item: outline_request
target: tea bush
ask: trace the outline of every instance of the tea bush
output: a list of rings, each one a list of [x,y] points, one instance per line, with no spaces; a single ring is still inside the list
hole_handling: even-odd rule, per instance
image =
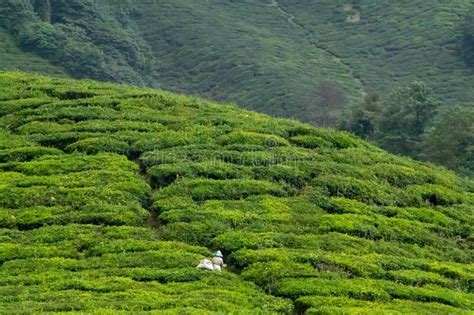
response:
[[[0,162],[28,161],[29,161],[41,156],[46,155],[62,154],[62,151],[52,148],[48,148],[42,147],[36,146],[38,147],[27,147],[11,149],[0,150]]]
[[[211,162],[170,164],[164,164],[152,167],[147,170],[152,182],[152,186],[156,188],[159,187],[165,187],[174,182],[177,178],[185,176],[185,177],[194,178],[201,177],[211,179],[227,179],[248,178],[252,178],[252,173],[248,168],[228,163],[216,161],[211,161]]]
[[[333,314],[339,312],[345,312],[359,314],[374,312],[381,313],[394,313],[415,312],[421,314],[441,314],[445,313],[454,314],[464,314],[465,311],[449,306],[432,302],[417,302],[395,299],[389,302],[374,302],[342,297],[332,297],[306,296],[296,300],[303,308],[308,308],[306,312],[308,314]]]
[[[166,197],[177,194],[189,194],[195,201],[202,201],[212,199],[241,199],[249,196],[263,194],[273,194],[277,196],[283,196],[287,194],[281,185],[265,181],[235,179],[225,180],[197,179],[183,179],[157,192],[157,198]]]

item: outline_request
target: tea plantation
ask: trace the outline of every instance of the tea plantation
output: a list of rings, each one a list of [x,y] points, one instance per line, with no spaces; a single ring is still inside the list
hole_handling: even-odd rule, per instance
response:
[[[472,314],[474,310],[474,183],[444,169],[389,154],[347,133],[315,128],[292,120],[278,119],[201,99],[155,90],[86,81],[77,81],[8,72],[0,75],[0,313],[68,312],[72,313],[257,314],[364,314]],[[228,265],[224,272],[216,273],[195,269],[197,263],[215,249],[221,249]]]
[[[473,0],[392,1],[388,0],[200,0],[123,0],[3,0],[0,4],[0,33],[9,33],[13,44],[21,53],[8,55],[11,62],[0,62],[0,70],[17,69],[52,73],[51,63],[72,77],[154,86],[228,102],[235,102],[242,106],[277,116],[297,118],[304,121],[317,123],[321,104],[319,86],[325,82],[332,82],[345,97],[337,105],[338,109],[361,102],[364,92],[375,91],[386,97],[394,87],[404,86],[415,80],[426,81],[443,104],[450,106],[471,102],[474,96],[472,85],[472,69],[464,62],[459,50],[464,25],[474,10]],[[43,66],[32,64],[32,55],[37,63]]]

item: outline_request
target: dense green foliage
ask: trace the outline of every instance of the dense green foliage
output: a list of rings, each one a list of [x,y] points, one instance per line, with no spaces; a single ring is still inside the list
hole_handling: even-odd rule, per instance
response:
[[[165,311],[169,313],[305,313],[309,314],[370,313],[468,314],[474,310],[474,251],[474,183],[447,170],[389,154],[347,133],[316,128],[291,120],[277,119],[229,106],[160,91],[86,81],[56,79],[18,73],[2,73],[0,79],[0,312],[23,312],[70,311],[99,313]],[[197,270],[193,267],[213,248],[223,250],[229,268],[220,274]]]
[[[369,92],[361,103],[352,105],[345,118],[341,123],[341,128],[347,130],[364,139],[373,139],[378,130],[380,120],[383,110],[381,96],[374,92]]]
[[[463,30],[461,39],[460,48],[461,55],[464,59],[467,64],[474,67],[474,18],[473,14],[474,12],[474,8],[467,17]]]
[[[149,79],[153,66],[153,58],[146,43],[144,43],[132,28],[122,25],[115,19],[98,10],[93,2],[88,0],[7,0],[0,5],[0,26],[4,28],[17,38],[24,51],[33,52],[66,70],[70,75],[80,78],[89,78],[119,82],[132,82],[138,84],[150,83]]]
[[[363,102],[352,107],[341,127],[354,133],[363,138],[371,140],[390,152],[409,156],[419,159],[432,161],[449,167],[464,175],[473,176],[474,158],[473,144],[474,124],[473,107],[468,105],[449,108],[441,108],[440,104],[434,99],[432,91],[422,82],[414,82],[408,86],[397,89],[384,101],[377,94],[371,93],[366,96]]]
[[[33,54],[23,52],[17,45],[15,41],[7,32],[0,28],[0,69],[11,69],[18,70],[22,69],[34,72],[39,72],[59,76],[64,75],[62,69],[52,65],[45,60]]]
[[[474,107],[460,106],[440,114],[425,132],[424,137],[424,146],[423,150],[424,154],[423,158],[427,159],[446,166],[468,175],[474,176]]]
[[[341,107],[361,101],[364,92],[374,90],[385,97],[396,85],[404,85],[416,80],[427,81],[434,91],[435,97],[448,106],[473,100],[472,73],[458,53],[459,40],[465,32],[464,55],[470,54],[470,32],[463,30],[472,8],[472,0],[399,1],[299,0],[243,0],[235,1],[213,0],[200,1],[178,0],[3,0],[0,4],[0,26],[11,34],[25,51],[33,52],[61,68],[72,76],[141,84],[153,84],[164,88],[223,101],[228,101],[277,116],[297,118],[304,121],[334,126],[334,118]],[[326,96],[335,91],[341,91],[335,99],[347,102],[332,102],[338,109],[330,108],[329,114],[323,106],[328,104]],[[41,70],[28,65],[3,65],[0,69]]]
[[[397,90],[385,103],[384,110],[381,116],[379,126],[378,142],[385,148],[391,152],[406,155],[418,156],[420,151],[419,144],[425,129],[435,114],[438,106],[431,96],[431,92],[427,86],[416,81],[407,87]]]

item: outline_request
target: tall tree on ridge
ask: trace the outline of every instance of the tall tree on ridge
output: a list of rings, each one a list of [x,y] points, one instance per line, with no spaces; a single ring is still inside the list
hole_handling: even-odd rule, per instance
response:
[[[418,157],[421,149],[422,136],[427,126],[432,120],[437,112],[438,104],[432,97],[432,91],[422,82],[414,82],[406,87],[401,88],[392,93],[385,103],[384,110],[379,125],[379,131],[376,136],[377,143],[386,149],[393,153],[408,155],[414,157]]]

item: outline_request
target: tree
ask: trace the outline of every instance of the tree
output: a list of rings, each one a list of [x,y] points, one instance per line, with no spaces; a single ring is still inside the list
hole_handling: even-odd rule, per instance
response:
[[[306,103],[307,105],[303,114],[304,115],[303,120],[307,120],[319,126],[326,127],[336,127],[337,123],[337,111],[341,110],[346,103],[346,96],[344,92],[336,82],[330,81],[322,81],[310,95]]]
[[[33,8],[30,2],[26,1],[18,0],[11,0],[7,1],[0,1],[0,26],[6,29],[10,33],[14,36],[18,36],[25,24],[27,24],[36,19],[36,16],[33,11]]]
[[[437,111],[438,105],[436,101],[432,98],[432,91],[423,82],[414,82],[406,87],[400,88],[391,94],[386,103],[379,125],[379,130],[376,136],[376,141],[384,148],[393,153],[408,155],[414,157],[418,157],[421,148],[422,136],[427,126],[432,120]]]
[[[436,163],[442,164],[463,174],[473,176],[474,174],[474,107],[457,107],[451,110],[441,113],[426,131],[424,135],[424,158]]]
[[[151,76],[154,71],[154,58],[148,45],[139,34],[131,28],[122,28],[118,21],[108,12],[103,11],[90,0],[2,0],[0,4],[0,27],[4,28],[16,38],[23,49],[36,54],[65,69],[67,73],[77,78],[89,78],[106,81],[126,82],[141,85],[151,81]]]
[[[46,22],[51,23],[51,4],[50,0],[34,0],[34,6],[36,11],[41,19]]]
[[[348,119],[342,124],[342,128],[351,132],[364,139],[371,139],[374,134],[378,128],[378,121],[380,118],[382,111],[382,99],[377,93],[373,92],[369,92],[365,97],[362,103],[356,105],[351,108]]]
[[[460,43],[460,52],[461,56],[468,65],[474,66],[474,9],[469,15],[463,27],[462,31],[462,35]]]

